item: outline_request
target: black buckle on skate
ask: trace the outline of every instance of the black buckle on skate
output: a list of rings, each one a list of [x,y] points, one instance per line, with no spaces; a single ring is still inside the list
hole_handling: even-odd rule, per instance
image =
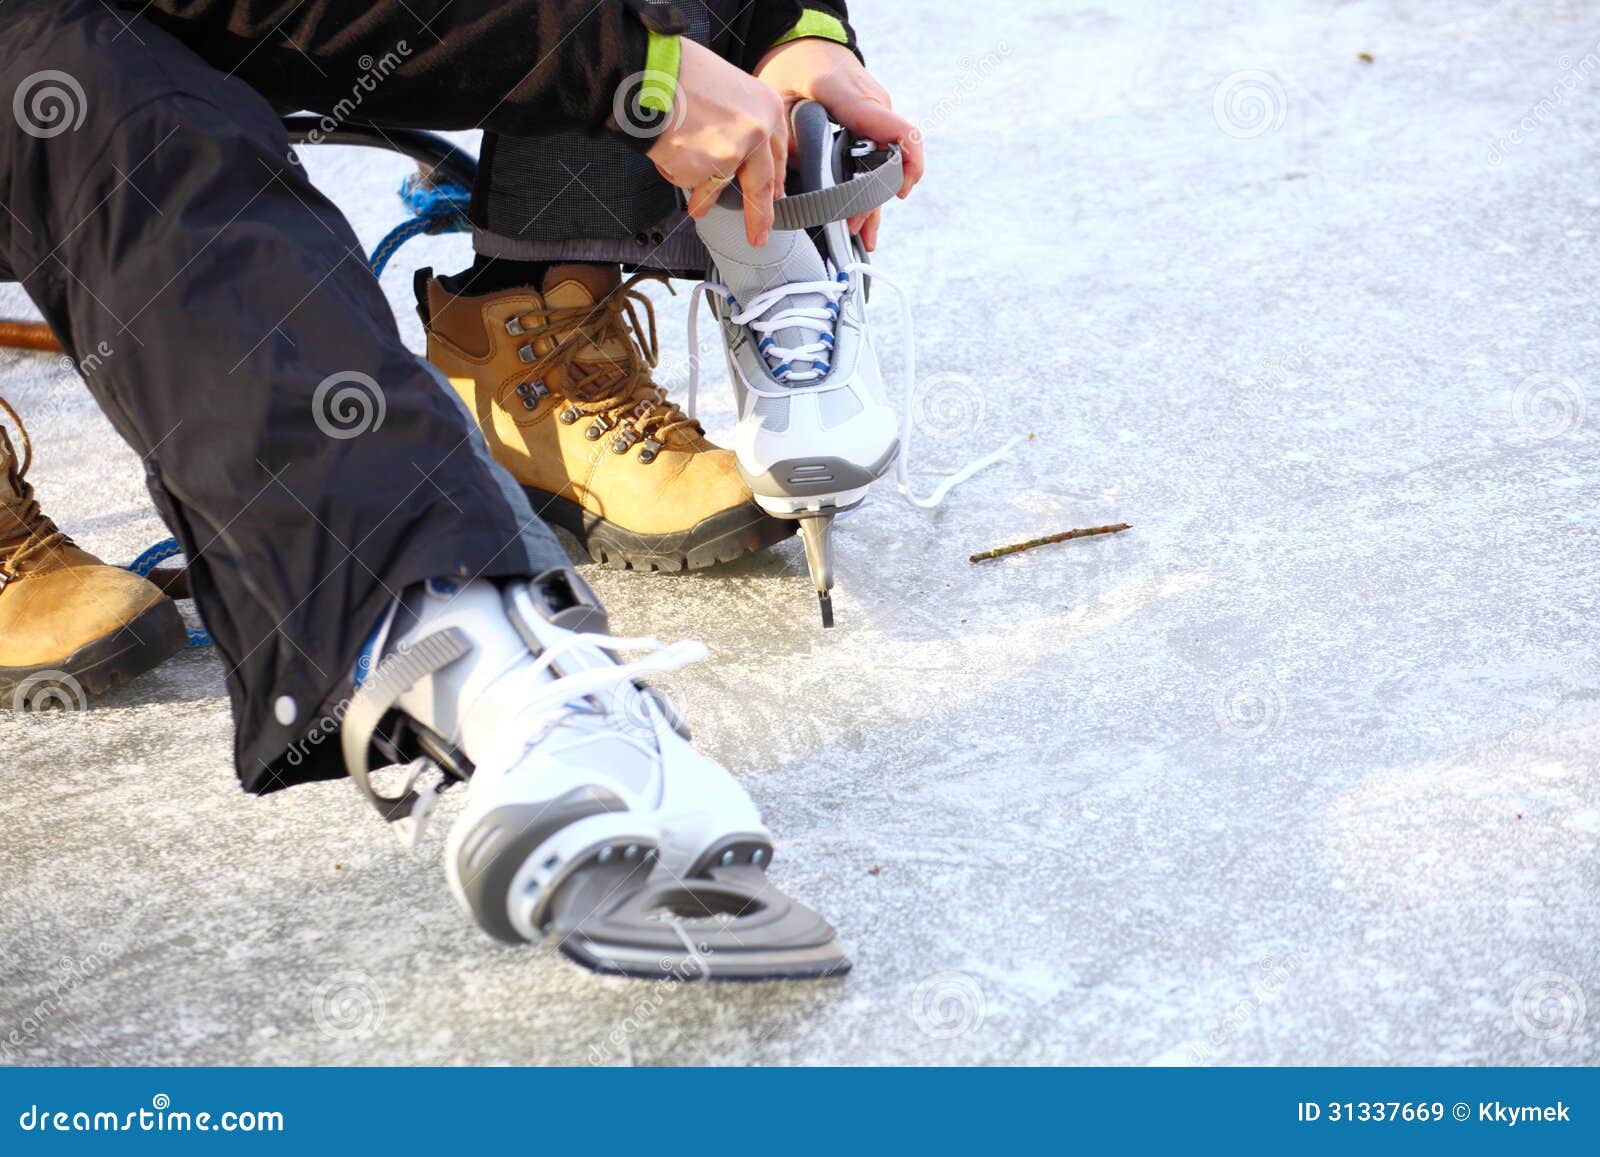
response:
[[[370,783],[371,757],[374,749],[392,764],[404,764],[421,753],[451,776],[471,775],[470,767],[461,767],[459,756],[442,739],[409,721],[390,735],[381,735],[379,729],[390,716],[400,697],[420,680],[441,671],[471,652],[470,637],[457,628],[449,628],[421,639],[383,659],[349,699],[340,730],[342,753],[351,778],[389,823],[411,816],[421,798],[411,784],[397,797],[382,796]]]

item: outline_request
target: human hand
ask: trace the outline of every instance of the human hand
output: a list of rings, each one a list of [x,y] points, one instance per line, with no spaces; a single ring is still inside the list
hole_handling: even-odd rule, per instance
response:
[[[781,45],[766,54],[754,74],[779,95],[786,109],[801,99],[813,99],[825,107],[836,122],[860,137],[882,144],[897,144],[901,147],[906,175],[898,196],[906,198],[925,172],[925,155],[920,132],[907,120],[893,111],[890,95],[845,45],[817,38],[805,38]],[[859,233],[868,252],[877,248],[881,211],[877,209],[850,220],[851,232]]]
[[[773,199],[782,195],[789,148],[789,134],[784,105],[772,88],[727,62],[708,49],[684,37],[676,93],[668,125],[647,154],[667,181],[690,192],[688,211],[691,217],[702,218],[736,177],[743,195],[747,239],[755,246],[765,245],[774,219]]]

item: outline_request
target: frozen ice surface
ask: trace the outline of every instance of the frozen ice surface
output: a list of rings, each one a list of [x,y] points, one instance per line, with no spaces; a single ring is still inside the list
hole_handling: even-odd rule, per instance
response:
[[[511,950],[476,935],[448,899],[438,862],[443,824],[419,854],[405,854],[346,783],[249,800],[234,785],[219,661],[197,650],[76,718],[0,719],[0,1035],[5,1059],[72,1063],[677,1062],[1592,1063],[1600,1059],[1600,676],[1595,637],[1600,556],[1600,392],[1594,297],[1600,223],[1600,20],[1588,3],[973,4],[858,4],[869,58],[904,108],[927,125],[932,176],[910,202],[889,208],[880,262],[913,291],[929,390],[917,448],[921,482],[1016,433],[1032,439],[929,517],[883,494],[839,527],[839,629],[821,634],[798,543],[720,572],[673,578],[590,571],[623,632],[706,639],[714,660],[670,680],[708,750],[740,770],[781,838],[775,877],[834,919],[858,967],[844,982],[786,988],[650,986],[590,977],[542,949]],[[0,388],[32,422],[47,507],[89,547],[120,561],[162,536],[132,456],[53,358],[1,353]],[[310,162],[371,244],[396,218],[401,162],[329,149]],[[408,299],[410,266],[458,267],[467,248],[459,236],[415,243],[384,279],[409,342],[421,341]],[[971,551],[1112,520],[1136,529],[972,567]],[[670,382],[681,388],[683,300],[662,297]],[[731,405],[714,388],[710,425],[727,430]],[[27,308],[8,286],[0,314]]]

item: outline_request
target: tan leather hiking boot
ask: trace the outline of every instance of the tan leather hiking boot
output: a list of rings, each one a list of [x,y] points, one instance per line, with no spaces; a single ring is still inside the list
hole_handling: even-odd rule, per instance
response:
[[[72,707],[81,694],[97,694],[153,668],[187,645],[187,631],[176,606],[149,582],[123,569],[110,566],[77,547],[42,512],[26,477],[33,456],[28,436],[14,410],[1,398],[0,408],[16,425],[24,451],[20,458],[0,423],[0,709],[40,706],[53,702]]]
[[[621,568],[674,571],[710,566],[771,545],[793,533],[793,522],[773,518],[758,507],[737,471],[734,454],[708,443],[700,426],[685,415],[650,378],[658,356],[653,305],[635,286],[646,274],[623,283],[615,266],[563,265],[550,268],[540,294],[527,287],[459,297],[446,279],[419,276],[419,312],[428,332],[428,358],[447,376],[477,417],[494,456],[526,490],[537,514],[576,536],[595,561]],[[641,326],[636,306],[644,307],[649,329]]]

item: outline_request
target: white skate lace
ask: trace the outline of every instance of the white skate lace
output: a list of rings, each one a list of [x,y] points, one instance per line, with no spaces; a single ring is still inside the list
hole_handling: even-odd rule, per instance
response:
[[[912,439],[921,384],[916,375],[914,324],[909,297],[901,286],[866,262],[853,262],[838,270],[833,280],[786,284],[764,292],[742,308],[727,285],[705,280],[692,291],[688,327],[690,366],[686,411],[691,419],[696,417],[701,354],[697,334],[702,292],[723,296],[735,310],[730,320],[763,336],[758,349],[773,367],[773,377],[787,385],[783,391],[771,391],[749,382],[750,391],[760,397],[787,398],[797,389],[818,392],[844,387],[847,383],[830,384],[824,380],[832,366],[828,361],[835,342],[834,329],[840,313],[839,299],[848,291],[862,292],[866,276],[892,290],[899,303],[906,384],[896,476],[898,492],[914,506],[930,510],[940,505],[951,490],[982,470],[1006,457],[1021,439],[1017,436],[941,480],[926,498],[913,494],[909,476]],[[807,293],[827,297],[826,306],[788,308],[768,317],[762,316],[785,299]],[[771,335],[786,328],[816,333],[816,340],[792,347],[779,347]]]
[[[668,673],[705,660],[709,654],[705,644],[688,639],[667,645],[653,638],[623,637],[575,632],[544,649],[535,661],[534,674],[550,671],[554,663],[566,654],[591,647],[606,652],[647,652],[645,657],[629,662],[587,669],[562,676],[543,686],[531,699],[526,708],[535,720],[535,731],[524,747],[529,749],[542,741],[555,726],[576,713],[606,714],[606,710],[595,701],[604,694],[632,684],[645,675]]]
[[[647,652],[644,658],[587,669],[553,679],[531,697],[526,705],[532,727],[523,744],[523,754],[544,742],[559,725],[580,714],[601,717],[611,714],[605,700],[607,693],[632,686],[643,676],[670,672],[707,659],[708,650],[703,643],[687,639],[667,646],[654,638],[623,637],[575,632],[542,650],[531,671],[536,675],[552,671],[553,665],[565,655],[588,648],[609,652]],[[394,825],[397,838],[408,848],[416,848],[425,833],[440,793],[449,782],[440,772],[437,783],[420,793],[412,813]],[[407,776],[401,794],[408,794],[426,772],[439,772],[431,760],[422,758],[406,766]],[[647,694],[637,692],[646,712],[660,710]],[[643,744],[633,735],[615,736],[642,748]],[[593,739],[593,734],[574,735],[574,745]]]

